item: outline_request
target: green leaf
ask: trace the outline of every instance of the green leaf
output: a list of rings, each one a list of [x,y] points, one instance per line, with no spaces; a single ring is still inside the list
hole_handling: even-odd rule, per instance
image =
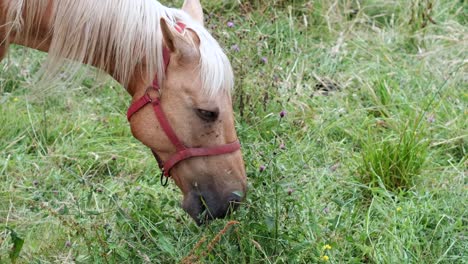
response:
[[[272,216],[267,216],[269,215],[265,216],[265,223],[267,227],[270,232],[275,228],[275,218]]]
[[[93,210],[87,210],[84,212],[88,215],[100,215],[101,213],[101,212]]]
[[[24,243],[24,239],[20,238],[14,230],[10,229],[10,235],[13,245],[9,254],[10,259],[12,263],[16,263],[17,258],[18,258],[21,251]]]
[[[168,239],[162,236],[161,235],[158,239],[159,244],[158,242],[160,248],[165,252],[167,252],[173,256],[177,256],[176,249],[168,240]]]

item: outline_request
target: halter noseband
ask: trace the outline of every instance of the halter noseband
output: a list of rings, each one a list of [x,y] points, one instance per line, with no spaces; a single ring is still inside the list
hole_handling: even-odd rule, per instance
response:
[[[161,170],[161,182],[163,186],[167,185],[167,180],[170,176],[170,171],[175,165],[184,160],[194,157],[209,156],[220,155],[234,152],[240,149],[240,142],[237,140],[234,142],[222,145],[212,147],[200,148],[196,148],[186,147],[177,136],[172,128],[165,115],[161,105],[160,94],[161,90],[159,86],[157,76],[155,76],[152,85],[148,87],[144,95],[136,101],[132,103],[127,112],[128,122],[134,114],[147,105],[151,104],[157,119],[166,135],[177,150],[168,160],[164,161],[161,159],[154,149],[151,149],[158,163],[158,165]],[[165,47],[163,50],[163,57],[166,70],[170,60],[170,52]],[[181,33],[185,28],[185,24],[177,23],[175,28]],[[158,97],[152,98],[149,94],[149,90],[157,91]],[[163,176],[167,177],[165,182],[163,184]]]

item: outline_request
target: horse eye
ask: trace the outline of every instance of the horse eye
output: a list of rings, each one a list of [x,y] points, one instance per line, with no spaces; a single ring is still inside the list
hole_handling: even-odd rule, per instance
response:
[[[219,113],[218,111],[211,111],[200,109],[196,109],[196,112],[197,116],[204,120],[204,121],[211,122],[215,121],[218,117]]]

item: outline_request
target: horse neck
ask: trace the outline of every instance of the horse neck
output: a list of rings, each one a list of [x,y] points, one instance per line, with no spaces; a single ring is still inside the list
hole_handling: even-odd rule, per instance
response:
[[[61,65],[67,61],[62,58],[70,59],[75,61],[93,66],[107,73],[123,85],[132,96],[139,91],[140,87],[145,87],[151,82],[151,78],[148,73],[148,69],[143,59],[128,69],[123,78],[116,69],[116,65],[122,64],[122,61],[116,61],[115,58],[121,58],[115,49],[110,48],[109,40],[104,38],[98,38],[83,42],[83,46],[75,45],[72,43],[68,43],[64,37],[72,37],[62,30],[68,28],[73,29],[73,25],[63,27],[57,26],[57,21],[53,21],[56,16],[56,9],[60,2],[54,2],[60,0],[33,0],[37,2],[24,1],[21,7],[21,16],[23,23],[19,30],[13,25],[6,36],[0,36],[0,43],[6,37],[6,43],[12,43],[32,48],[49,53],[48,63],[46,65],[51,75],[57,73]],[[0,16],[4,18],[10,16],[9,11],[4,2],[6,0],[0,0]],[[8,3],[14,6],[18,0],[12,0]],[[86,31],[82,28],[76,32]],[[70,67],[77,68],[73,63]],[[66,23],[66,21],[58,21],[62,23]],[[72,50],[77,48],[79,52]],[[68,48],[66,45],[72,45]]]

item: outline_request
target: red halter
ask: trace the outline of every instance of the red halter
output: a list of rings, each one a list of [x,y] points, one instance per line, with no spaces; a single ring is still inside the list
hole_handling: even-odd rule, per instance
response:
[[[155,157],[162,172],[161,177],[161,184],[166,185],[168,180],[164,183],[162,182],[163,176],[170,177],[170,170],[178,163],[186,159],[193,157],[220,155],[234,152],[240,149],[240,142],[237,140],[234,142],[222,145],[212,147],[200,148],[194,148],[186,147],[179,139],[172,128],[165,115],[161,106],[161,102],[159,97],[151,98],[148,92],[150,89],[154,89],[160,95],[160,89],[156,75],[152,84],[147,90],[144,96],[143,96],[132,104],[127,111],[127,117],[128,121],[137,112],[148,104],[152,104],[157,119],[166,135],[176,148],[176,152],[167,160],[163,162],[154,149],[151,149]],[[165,47],[163,50],[163,57],[166,70],[170,60],[170,53]],[[185,24],[177,23],[175,28],[181,33],[185,28]]]

